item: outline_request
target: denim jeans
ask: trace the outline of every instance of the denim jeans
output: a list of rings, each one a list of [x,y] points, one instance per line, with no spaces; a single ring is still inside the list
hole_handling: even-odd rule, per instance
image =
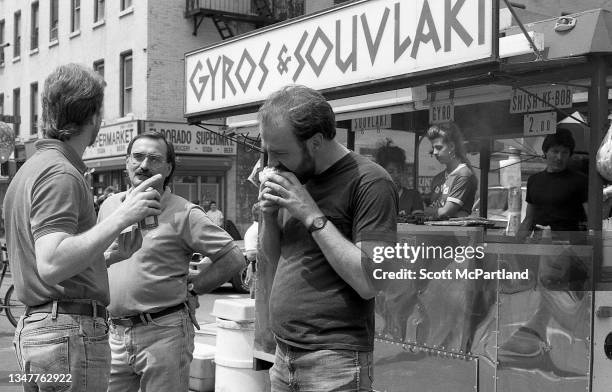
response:
[[[34,313],[20,319],[15,332],[14,345],[18,362],[23,373],[45,375],[44,383],[42,378],[23,383],[24,391],[85,391],[89,392],[106,391],[108,382],[110,366],[110,349],[108,343],[108,326],[104,318],[87,316],[59,314],[54,321],[50,313]]]
[[[194,343],[194,328],[186,310],[182,310],[151,320],[147,323],[129,327],[110,324],[110,344],[112,355],[110,380],[108,392],[115,392],[141,391],[158,391],[187,392],[189,381],[189,369],[193,357]]]
[[[270,370],[271,392],[367,392],[372,391],[373,372],[372,352],[344,350],[305,350],[287,345],[277,340],[274,365]]]

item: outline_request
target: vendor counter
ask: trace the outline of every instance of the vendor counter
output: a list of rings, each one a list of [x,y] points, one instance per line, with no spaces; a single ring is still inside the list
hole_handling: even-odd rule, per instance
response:
[[[398,228],[398,243],[418,247],[430,247],[430,251],[439,247],[446,251],[413,261],[398,259],[403,268],[415,271],[412,279],[394,279],[376,299],[375,390],[406,391],[406,384],[419,391],[573,391],[586,389],[588,384],[592,294],[592,247],[585,245],[570,245],[566,243],[544,244],[540,243],[518,244],[511,238],[503,235],[503,230],[479,227],[433,226],[399,223]],[[441,272],[434,279],[422,278],[421,269]],[[469,247],[483,250],[466,257]]]

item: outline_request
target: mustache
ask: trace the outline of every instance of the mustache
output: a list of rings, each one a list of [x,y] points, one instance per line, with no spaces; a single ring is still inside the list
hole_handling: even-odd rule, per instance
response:
[[[137,170],[136,172],[135,170],[135,175],[142,175],[151,177],[152,176],[152,172],[148,170]]]

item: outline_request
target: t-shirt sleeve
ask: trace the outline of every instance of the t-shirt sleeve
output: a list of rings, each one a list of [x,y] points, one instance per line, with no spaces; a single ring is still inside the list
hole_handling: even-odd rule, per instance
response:
[[[232,237],[226,231],[215,225],[209,216],[199,207],[193,207],[189,212],[188,217],[188,221],[184,229],[184,238],[189,248],[205,256],[210,258],[213,262],[220,258],[235,246]]]
[[[447,201],[450,201],[459,205],[464,206],[476,191],[477,186],[474,180],[472,180],[472,176],[460,176],[455,179],[447,197]]]
[[[62,175],[55,175],[44,179],[35,185],[32,190],[32,203],[30,217],[31,226],[34,239],[36,240],[43,236],[51,233],[60,232],[71,234],[76,234],[78,229],[79,206],[82,205],[82,181],[70,174],[62,173]]]
[[[365,183],[358,190],[355,202],[355,213],[353,223],[353,230],[354,242],[367,241],[383,241],[394,242],[396,239],[398,207],[398,198],[397,191],[391,180],[382,178]]]

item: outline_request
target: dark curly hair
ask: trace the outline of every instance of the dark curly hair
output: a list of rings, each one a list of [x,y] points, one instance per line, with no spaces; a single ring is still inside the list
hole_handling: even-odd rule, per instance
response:
[[[403,169],[406,165],[406,156],[405,152],[401,147],[395,146],[391,140],[388,139],[376,150],[374,158],[377,163],[383,167],[386,168],[388,165],[393,163],[399,165],[397,166]]]
[[[568,148],[570,151],[570,155],[572,155],[574,151],[575,147],[575,141],[572,134],[568,129],[564,128],[558,128],[555,134],[550,134],[546,136],[543,142],[542,146],[542,150],[545,155],[549,149],[555,146],[562,146]]]

